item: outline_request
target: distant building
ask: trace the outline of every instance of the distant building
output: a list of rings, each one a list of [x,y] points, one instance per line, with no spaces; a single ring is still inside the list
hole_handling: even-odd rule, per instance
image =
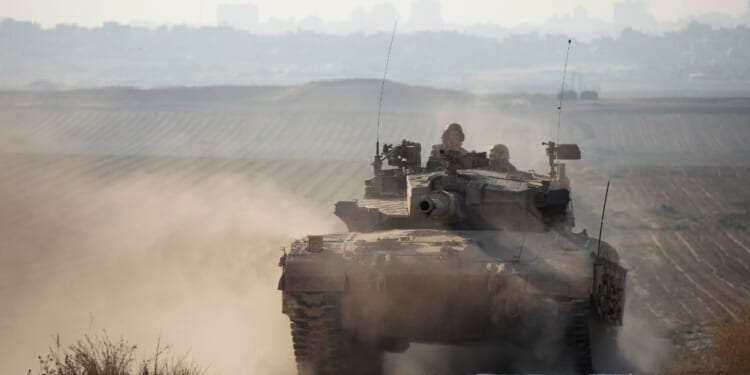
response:
[[[380,3],[367,10],[362,8],[355,9],[352,13],[352,23],[356,31],[390,31],[394,22],[398,19],[398,14],[394,6],[389,3]]]
[[[556,15],[550,18],[541,25],[542,32],[546,34],[553,34],[573,36],[575,39],[583,41],[590,41],[599,37],[603,34],[607,34],[612,32],[612,23],[597,18],[591,17],[585,7],[581,6],[577,6],[571,14]]]
[[[259,24],[259,13],[258,8],[255,4],[247,3],[245,4],[218,4],[216,12],[217,22],[217,26],[234,28],[242,30],[256,30]]]
[[[627,27],[642,31],[653,29],[656,25],[656,21],[644,2],[631,0],[625,0],[614,4],[613,9],[613,22],[618,26],[627,28]]]
[[[312,16],[308,16],[299,21],[297,26],[299,30],[318,32],[323,33],[321,32],[326,32],[326,26],[327,26],[325,21],[317,17]]]
[[[442,15],[440,0],[413,0],[411,4],[411,8],[408,25],[409,28],[415,30],[436,30],[441,29],[444,25],[444,21]]]

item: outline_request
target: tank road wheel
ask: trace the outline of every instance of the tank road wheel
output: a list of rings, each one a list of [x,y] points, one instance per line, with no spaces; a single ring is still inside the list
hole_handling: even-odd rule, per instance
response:
[[[360,343],[346,335],[342,329],[341,318],[341,293],[307,292],[287,293],[287,312],[291,321],[291,327],[294,350],[299,375],[381,375],[382,367],[383,353],[374,347]]]
[[[592,365],[591,344],[589,325],[590,313],[590,304],[588,300],[572,301],[570,307],[569,323],[566,332],[565,338],[574,369],[578,374],[591,374],[593,371]]]

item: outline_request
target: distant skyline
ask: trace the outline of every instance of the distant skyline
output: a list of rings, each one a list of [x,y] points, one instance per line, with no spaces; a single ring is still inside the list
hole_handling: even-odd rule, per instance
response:
[[[221,4],[251,4],[257,7],[257,19],[259,23],[297,25],[306,23],[324,25],[357,21],[357,15],[365,17],[359,21],[374,20],[385,25],[365,24],[365,31],[389,29],[393,23],[367,16],[374,12],[397,19],[401,22],[415,21],[426,22],[425,27],[437,15],[441,17],[442,25],[454,28],[483,24],[507,27],[543,26],[550,21],[572,19],[583,14],[589,19],[611,24],[616,21],[615,8],[618,3],[640,3],[632,0],[525,0],[521,2],[492,0],[358,0],[324,0],[310,1],[288,0],[129,0],[67,0],[63,2],[55,0],[0,0],[0,18],[32,21],[48,27],[63,23],[73,23],[92,28],[111,21],[127,24],[146,25],[178,24],[217,26],[217,10]],[[642,0],[647,16],[657,23],[674,23],[698,17],[708,21],[714,20],[720,23],[730,19],[739,19],[747,16],[749,0]],[[421,9],[423,13],[430,13],[430,6],[417,6],[413,3],[435,1],[440,14],[414,14],[413,9]]]

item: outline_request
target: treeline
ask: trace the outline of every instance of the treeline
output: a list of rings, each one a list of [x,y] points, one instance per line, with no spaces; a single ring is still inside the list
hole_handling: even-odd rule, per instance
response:
[[[358,77],[376,77],[381,76],[390,35],[379,33],[374,34],[326,35],[302,31],[281,35],[263,35],[226,28],[173,26],[153,29],[108,23],[99,28],[83,28],[72,25],[60,25],[51,29],[44,29],[34,23],[5,20],[0,23],[0,79],[3,86],[23,85],[39,79],[70,85],[184,85],[282,83],[310,80]],[[637,81],[659,86],[697,80],[750,80],[750,28],[719,29],[693,22],[681,31],[652,36],[628,28],[616,38],[605,37],[586,43],[573,43],[574,51],[571,55],[571,68],[589,79],[588,84]],[[457,87],[481,75],[488,79],[519,70],[538,70],[534,84],[545,85],[560,77],[552,67],[561,66],[568,37],[561,35],[520,34],[501,39],[486,38],[453,32],[422,32],[398,35],[393,48],[390,78],[410,83],[442,84]],[[523,90],[523,80],[518,83]]]

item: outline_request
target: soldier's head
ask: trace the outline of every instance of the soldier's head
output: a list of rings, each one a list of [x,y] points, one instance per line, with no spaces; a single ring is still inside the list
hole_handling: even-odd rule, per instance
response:
[[[458,123],[450,123],[445,129],[442,135],[442,142],[445,147],[452,149],[456,149],[461,148],[464,140],[464,134],[461,127]]]
[[[503,144],[496,144],[491,148],[490,155],[490,161],[506,161],[510,159],[509,151],[508,147]]]

